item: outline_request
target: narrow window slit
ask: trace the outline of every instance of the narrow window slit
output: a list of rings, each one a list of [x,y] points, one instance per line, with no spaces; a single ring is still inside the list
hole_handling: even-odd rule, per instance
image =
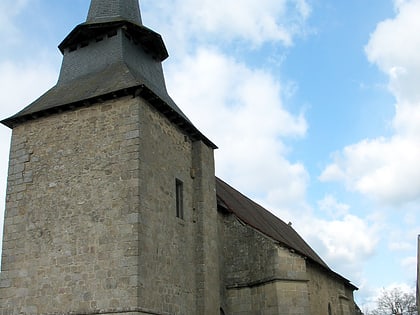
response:
[[[183,206],[184,208],[183,201],[183,183],[181,180],[177,179],[176,180],[176,216],[181,219],[184,219],[184,211]]]

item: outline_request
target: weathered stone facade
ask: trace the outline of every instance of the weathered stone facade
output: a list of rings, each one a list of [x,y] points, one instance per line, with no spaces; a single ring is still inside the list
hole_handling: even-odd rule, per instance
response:
[[[331,314],[350,315],[356,314],[353,293],[354,288],[351,287],[342,282],[339,278],[327,274],[318,266],[309,262],[307,264],[307,269],[310,305],[311,309],[311,314],[328,314],[328,309],[331,308]]]
[[[219,306],[218,281],[213,281],[217,288],[214,294],[203,289],[217,271],[218,263],[203,263],[209,256],[218,258],[216,237],[216,202],[214,190],[213,152],[198,142],[194,143],[140,98],[127,97],[87,108],[28,122],[14,129],[13,134],[7,197],[2,275],[3,281],[0,290],[0,309],[7,314],[37,314],[111,312],[118,310],[153,310],[158,314],[193,314],[206,306],[211,314],[213,305]],[[175,179],[182,180],[184,189],[184,220],[175,216]],[[198,302],[196,291],[206,292]]]
[[[348,281],[332,271],[300,237],[293,229],[215,177],[213,144],[194,127],[167,94],[161,66],[166,50],[159,36],[142,26],[137,0],[93,0],[87,23],[79,25],[60,46],[64,52],[63,70],[56,86],[21,112],[2,122],[13,129],[9,167],[2,263],[0,277],[0,315],[84,315],[104,314],[137,315],[144,314],[167,315],[283,315],[354,314],[353,287]]]
[[[243,224],[233,215],[225,216],[220,224],[223,248],[222,263],[223,285],[227,314],[257,314],[262,311],[265,315],[286,314],[309,314],[308,294],[305,259],[282,247],[266,236]]]
[[[279,243],[240,221],[235,215],[219,212],[219,229],[220,245],[222,253],[220,258],[221,272],[221,287],[223,306],[226,314],[238,315],[251,314],[278,315],[301,314],[328,314],[329,306],[333,314],[346,315],[355,313],[353,297],[353,290],[343,281],[324,270],[293,250],[283,247]]]

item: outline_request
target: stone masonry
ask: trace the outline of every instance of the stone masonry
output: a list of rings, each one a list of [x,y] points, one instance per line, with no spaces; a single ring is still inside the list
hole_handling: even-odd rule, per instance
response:
[[[308,290],[305,259],[300,256],[277,244],[271,239],[249,227],[245,226],[232,215],[224,215],[221,219],[221,232],[223,248],[223,277],[226,314],[240,315],[247,314],[258,314],[261,310],[263,315],[309,314]],[[232,248],[237,249],[232,252]]]
[[[343,315],[355,314],[355,307],[353,297],[353,290],[318,266],[310,262],[307,258],[284,246],[249,226],[231,214],[219,212],[219,246],[222,253],[220,258],[221,272],[221,280],[222,306],[227,314],[235,315],[256,314],[270,315],[309,314],[328,314],[328,307],[332,309],[332,314]]]
[[[214,192],[214,176],[211,169],[202,171],[201,164],[212,165],[212,152],[198,143],[193,143],[140,98],[127,97],[86,108],[25,123],[14,129],[13,134],[7,198],[3,260],[0,294],[0,314],[85,314],[136,311],[140,314],[196,314],[196,308],[206,307],[210,310],[201,314],[213,314],[212,305],[218,305],[218,290],[197,300],[197,291],[204,292],[203,282],[218,270],[216,264],[201,264],[205,270],[197,270],[196,261],[206,259],[205,255],[217,256],[217,244],[210,242],[204,254],[202,242],[204,237],[211,237],[211,231],[197,239],[204,229],[216,229],[216,224],[203,226],[207,213],[217,213]],[[184,181],[185,213],[184,220],[175,216],[175,178]],[[190,176],[193,169],[195,174],[195,180]],[[203,188],[208,190],[206,194],[200,193]]]

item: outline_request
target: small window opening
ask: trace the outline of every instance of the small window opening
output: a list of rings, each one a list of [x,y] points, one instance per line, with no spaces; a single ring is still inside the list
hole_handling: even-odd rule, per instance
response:
[[[332,315],[331,303],[328,303],[328,315]]]
[[[176,179],[176,216],[181,219],[184,219],[183,199],[183,182],[178,179]]]

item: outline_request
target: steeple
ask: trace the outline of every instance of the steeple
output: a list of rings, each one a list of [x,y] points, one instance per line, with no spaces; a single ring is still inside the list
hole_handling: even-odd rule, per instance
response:
[[[86,22],[79,25],[69,34],[59,46],[59,49],[64,53],[65,49],[76,44],[82,44],[91,39],[100,35],[101,31],[121,27],[127,32],[136,40],[136,44],[138,43],[155,59],[159,61],[165,60],[168,56],[166,48],[160,35],[149,29],[142,24],[140,9],[138,0],[91,0],[89,11]]]
[[[142,25],[140,10],[138,0],[92,0],[91,2],[89,11],[86,23],[103,23],[120,20],[125,20],[131,22],[135,24]]]
[[[24,121],[96,103],[110,98],[114,98],[130,94],[143,97],[194,139],[201,139],[211,147],[216,147],[197,130],[169,96],[167,91],[162,66],[162,62],[169,56],[161,36],[143,25],[138,0],[92,0],[86,22],[75,27],[58,47],[64,56],[59,77],[57,84],[38,99],[15,115],[0,122],[11,128]]]

